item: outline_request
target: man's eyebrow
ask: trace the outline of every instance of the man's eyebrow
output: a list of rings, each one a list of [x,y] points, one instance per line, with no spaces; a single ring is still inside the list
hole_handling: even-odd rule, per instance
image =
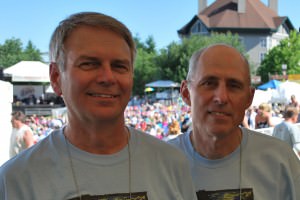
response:
[[[203,80],[218,80],[219,78],[213,75],[206,75],[208,76],[204,76],[200,79]]]
[[[130,65],[131,61],[130,63],[130,60],[126,59],[115,59],[111,62],[116,63],[121,63]]]
[[[229,78],[228,81],[231,82],[238,83],[239,84],[243,84],[243,81],[235,78]]]
[[[115,59],[112,61],[118,62],[129,63],[131,62],[127,59],[121,59],[117,58],[119,59]]]
[[[81,55],[83,56],[79,56],[77,60],[93,60],[97,61],[100,60],[96,57],[90,56]]]

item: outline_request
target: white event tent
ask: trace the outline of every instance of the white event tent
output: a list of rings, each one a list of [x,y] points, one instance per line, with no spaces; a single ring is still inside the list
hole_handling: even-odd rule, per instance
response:
[[[12,129],[11,122],[12,105],[13,97],[13,87],[11,83],[3,81],[0,80],[1,101],[0,106],[0,122],[1,120],[0,126],[1,130],[0,141],[0,166],[6,161],[9,159],[9,152],[10,138]]]
[[[49,75],[49,66],[46,64],[39,61],[22,61],[12,66],[7,68],[3,71],[5,76],[11,76],[12,78],[12,82],[50,82]]]
[[[290,102],[290,99],[291,95],[295,95],[298,100],[300,99],[300,84],[295,82],[290,81],[286,81],[282,83],[281,83],[276,90],[277,92],[277,97],[273,97],[272,100],[274,101],[281,102],[286,104]]]

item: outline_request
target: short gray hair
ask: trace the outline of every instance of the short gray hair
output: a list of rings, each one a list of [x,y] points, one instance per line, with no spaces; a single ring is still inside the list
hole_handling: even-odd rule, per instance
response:
[[[98,27],[110,30],[121,36],[126,42],[130,49],[132,62],[133,64],[135,59],[136,53],[136,49],[134,41],[131,33],[127,27],[123,23],[112,17],[107,15],[95,12],[80,12],[82,13],[77,13],[70,16],[64,20],[60,22],[58,26],[53,33],[50,41],[49,50],[49,55],[50,61],[58,64],[60,70],[64,72],[65,58],[65,54],[64,43],[73,30],[77,28],[82,25],[85,25],[94,27]]]

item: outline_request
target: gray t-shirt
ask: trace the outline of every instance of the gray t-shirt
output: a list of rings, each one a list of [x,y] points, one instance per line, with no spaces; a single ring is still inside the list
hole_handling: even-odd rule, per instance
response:
[[[293,124],[289,122],[284,121],[279,124],[275,126],[273,132],[273,136],[286,142],[292,147],[293,149],[295,144],[300,143],[300,130],[296,124]]]
[[[90,199],[127,199],[130,191],[134,199],[165,200],[191,200],[196,199],[195,191],[192,182],[187,160],[183,154],[177,149],[170,145],[151,136],[135,130],[130,129],[131,136],[130,141],[130,145],[131,169],[129,174],[128,151],[127,146],[119,152],[111,155],[97,155],[86,152],[79,149],[69,143],[73,166],[80,194],[84,195]],[[7,200],[18,199],[39,200],[68,199],[79,199],[74,182],[71,166],[66,147],[66,142],[61,130],[54,132],[31,148],[20,154],[3,165],[0,169],[0,200]]]
[[[184,152],[189,160],[193,179],[199,200],[206,199],[238,199],[240,192],[242,192],[243,199],[252,200],[300,200],[300,162],[289,146],[285,143],[273,137],[252,131],[248,129],[242,128],[243,135],[242,142],[242,151],[239,147],[233,152],[227,156],[221,159],[211,160],[205,158],[199,155],[194,149],[190,140],[190,134],[183,134],[168,142],[173,144]]]

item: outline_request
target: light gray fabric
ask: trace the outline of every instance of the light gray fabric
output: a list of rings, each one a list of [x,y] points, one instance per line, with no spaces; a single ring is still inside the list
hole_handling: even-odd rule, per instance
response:
[[[243,128],[241,171],[241,188],[248,188],[248,194],[252,194],[255,200],[300,200],[300,162],[295,155],[291,148],[285,143],[273,137],[265,135]],[[194,151],[190,139],[189,134],[184,134],[168,142],[183,150],[189,160],[193,179],[196,190],[214,191],[220,196],[224,198],[223,194],[231,192],[233,190],[239,191],[240,165],[240,147],[223,159],[209,160],[201,156]],[[243,196],[247,195],[244,191]],[[237,193],[231,194],[238,195]]]
[[[61,130],[54,132],[34,146],[20,154],[3,165],[0,169],[0,200],[13,200],[18,199],[27,200],[41,200],[68,199],[77,197],[77,195],[73,180],[64,137]],[[184,155],[174,147],[149,135],[130,129],[131,135],[130,143],[132,174],[131,178],[132,184],[132,192],[146,192],[140,195],[147,195],[148,200],[188,200],[196,199],[195,192],[189,170],[188,163]],[[73,159],[74,167],[80,190],[82,194],[94,196],[128,193],[129,189],[128,170],[128,154],[127,147],[115,154],[111,155],[96,155],[85,152],[69,144]]]

